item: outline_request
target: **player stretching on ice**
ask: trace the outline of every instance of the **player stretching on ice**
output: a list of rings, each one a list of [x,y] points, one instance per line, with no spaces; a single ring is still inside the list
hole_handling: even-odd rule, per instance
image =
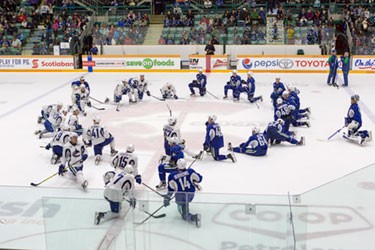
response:
[[[163,99],[170,99],[175,98],[173,99],[178,99],[178,96],[177,96],[175,87],[169,82],[168,82],[164,85],[163,85],[162,89],[160,89],[162,96]]]
[[[262,96],[254,97],[256,87],[255,84],[255,80],[253,76],[254,75],[252,71],[250,71],[247,73],[248,77],[246,81],[244,80],[241,81],[240,92],[241,93],[245,93],[247,94],[247,98],[251,104],[252,103],[259,101],[257,100],[263,101],[263,100]]]
[[[138,172],[138,158],[134,153],[135,148],[133,144],[129,144],[126,149],[126,152],[120,152],[112,159],[111,164],[115,169],[119,169],[124,170],[126,166],[129,166],[133,168],[133,174],[137,183],[140,184],[142,183],[141,175]]]
[[[168,178],[168,194],[164,196],[164,206],[166,207],[170,205],[170,200],[175,192],[175,200],[178,207],[178,210],[183,220],[190,222],[194,222],[198,229],[201,225],[201,214],[194,214],[190,213],[189,204],[193,200],[195,192],[197,185],[201,182],[203,177],[198,173],[193,170],[192,168],[186,169],[186,161],[183,159],[179,159],[177,163],[177,170],[171,173]]]
[[[52,147],[52,151],[51,164],[57,164],[61,157],[62,157],[63,151],[63,147],[70,139],[70,132],[69,132],[61,130],[58,132],[57,132],[51,142],[46,145],[45,149],[48,150]]]
[[[280,119],[276,119],[278,120],[272,122],[268,124],[268,126],[264,132],[266,138],[269,146],[273,145],[274,144],[279,144],[283,141],[285,141],[295,145],[304,145],[305,141],[303,136],[298,142],[295,138],[294,139],[291,132],[287,130],[285,130],[284,124],[284,120]]]
[[[194,96],[195,96],[195,92],[193,88],[198,88],[200,96],[204,96],[206,94],[206,90],[207,78],[205,74],[203,74],[203,70],[201,69],[199,69],[199,71],[197,75],[196,76],[196,80],[193,80],[188,86],[190,90],[191,94],[189,95]]]
[[[240,89],[241,81],[241,77],[238,75],[236,70],[233,70],[232,75],[229,80],[224,87],[224,95],[223,99],[227,99],[228,97],[228,90],[232,90],[233,100],[234,101],[239,101]]]
[[[252,134],[246,142],[239,145],[239,147],[232,147],[231,143],[228,144],[228,150],[238,153],[242,153],[253,156],[262,156],[266,155],[268,147],[266,138],[264,137],[263,133],[260,133],[260,131],[258,127],[253,127],[252,132]]]
[[[103,178],[106,185],[104,192],[104,198],[108,201],[110,206],[110,210],[106,212],[95,212],[95,224],[98,225],[102,222],[116,218],[120,216],[122,205],[123,199],[130,198],[127,200],[132,208],[135,208],[136,204],[136,200],[134,197],[134,185],[133,168],[130,166],[126,166],[123,171],[119,172],[110,171],[106,172]]]

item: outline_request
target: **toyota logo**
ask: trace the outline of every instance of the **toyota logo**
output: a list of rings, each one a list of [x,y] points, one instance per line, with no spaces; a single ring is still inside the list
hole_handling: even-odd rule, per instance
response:
[[[290,69],[292,68],[294,64],[293,60],[289,59],[282,59],[280,60],[279,61],[279,67],[282,69]]]

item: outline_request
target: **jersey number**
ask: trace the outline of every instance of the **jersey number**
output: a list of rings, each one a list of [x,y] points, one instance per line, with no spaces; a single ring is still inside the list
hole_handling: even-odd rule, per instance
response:
[[[182,190],[183,191],[185,191],[185,189],[190,189],[190,182],[186,180],[186,176],[182,177],[184,178],[179,178],[179,183]]]

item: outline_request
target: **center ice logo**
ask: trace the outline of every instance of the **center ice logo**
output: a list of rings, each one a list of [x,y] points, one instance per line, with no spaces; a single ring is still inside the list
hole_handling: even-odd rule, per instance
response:
[[[252,59],[246,58],[242,60],[242,66],[246,69],[251,69],[253,66],[253,64],[251,60]]]

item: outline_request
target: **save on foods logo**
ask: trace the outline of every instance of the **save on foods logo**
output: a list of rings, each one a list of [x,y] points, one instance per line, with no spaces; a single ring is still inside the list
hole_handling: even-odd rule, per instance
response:
[[[175,62],[173,60],[169,59],[158,59],[145,58],[145,59],[141,60],[143,59],[136,60],[138,59],[131,60],[127,60],[126,62],[126,66],[129,67],[142,68],[146,69],[159,68],[168,68],[173,67],[175,66]]]

